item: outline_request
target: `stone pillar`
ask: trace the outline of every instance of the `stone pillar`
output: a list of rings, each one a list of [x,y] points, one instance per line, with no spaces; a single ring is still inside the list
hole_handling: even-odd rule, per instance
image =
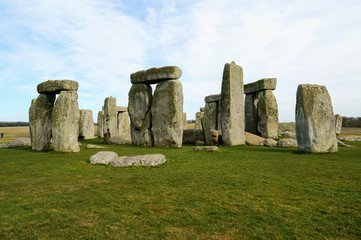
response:
[[[129,121],[129,115],[127,111],[119,111],[118,114],[118,129],[120,141],[125,143],[130,144],[131,142],[130,124]]]
[[[139,146],[153,146],[153,137],[151,129],[151,116],[152,94],[152,89],[150,85],[143,84],[139,83],[140,84],[133,84],[129,92],[128,109],[130,118],[131,134],[132,144]]]
[[[77,98],[78,98],[76,91],[61,91],[56,101],[51,115],[52,131],[53,140],[52,144],[55,151],[60,152],[79,152],[80,150],[78,142],[79,130],[79,120],[80,116]]]
[[[258,100],[256,96],[256,93],[249,93],[251,94],[246,94],[245,101],[245,131],[256,135],[261,135],[258,131],[258,121],[259,123],[257,104],[258,106]]]
[[[185,111],[183,114],[183,130],[188,128],[187,123],[187,115]]]
[[[221,96],[220,94],[213,94],[215,95],[210,95],[205,97],[205,102],[204,115],[208,117],[209,123],[210,128],[216,130],[218,129],[219,112],[219,103]]]
[[[325,86],[309,84],[300,84],[297,90],[296,113],[296,135],[299,151],[312,153],[327,152],[337,152],[338,150],[335,127],[335,118],[331,101],[331,98]]]
[[[342,127],[342,116],[340,114],[336,114],[335,117],[335,131],[337,136],[341,133]]]
[[[119,133],[117,127],[117,113],[116,98],[112,97],[107,97],[104,102],[104,114],[105,118],[104,127],[104,133],[110,133],[110,138],[115,137],[119,137]]]
[[[202,124],[201,120],[203,117],[204,116],[204,112],[196,112],[196,117],[194,129],[198,129],[202,130]]]
[[[104,111],[100,111],[98,112],[97,121],[97,132],[98,138],[103,138],[104,136],[103,129]]]
[[[243,75],[243,71],[241,67],[232,62],[231,64],[225,64],[223,75],[221,95],[221,112],[220,114],[222,122],[222,133],[223,143],[226,145],[232,146],[245,144],[245,136],[244,132],[245,128],[244,117],[244,96]]]
[[[80,111],[79,130],[79,138],[88,139],[93,139],[94,137],[94,124],[92,110],[88,110],[82,109]]]
[[[55,94],[40,94],[36,100],[37,101],[32,101],[32,104],[29,110],[29,120],[30,130],[32,149],[38,151],[42,151],[50,149],[51,138],[52,134],[51,117],[53,109],[55,97]]]
[[[183,127],[183,96],[182,85],[179,80],[166,80],[168,81],[159,82],[155,90],[151,110],[152,108],[152,130],[154,138],[154,146],[171,147],[182,147]]]

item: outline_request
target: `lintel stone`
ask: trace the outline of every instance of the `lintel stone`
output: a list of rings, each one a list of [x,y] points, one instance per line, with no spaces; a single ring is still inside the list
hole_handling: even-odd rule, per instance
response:
[[[121,106],[117,106],[116,109],[117,112],[127,112],[128,110],[128,108],[126,107]]]
[[[207,103],[212,102],[216,102],[221,100],[221,94],[213,94],[205,97],[205,102]]]
[[[182,75],[182,71],[179,67],[175,66],[164,66],[166,67],[156,68],[151,68],[147,70],[143,70],[133,73],[130,76],[132,85],[133,84],[141,83],[148,84],[155,84],[163,81],[179,79]]]
[[[79,86],[78,82],[73,80],[69,80],[63,79],[65,80],[49,80],[38,84],[37,89],[38,93],[43,94],[58,94],[62,91],[77,91]]]
[[[266,90],[274,90],[276,89],[277,79],[275,78],[264,78],[254,82],[244,85],[244,93],[247,94],[254,92],[256,92]]]

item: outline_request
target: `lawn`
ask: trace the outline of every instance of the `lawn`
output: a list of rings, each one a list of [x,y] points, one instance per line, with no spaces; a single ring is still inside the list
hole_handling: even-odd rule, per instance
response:
[[[288,149],[244,146],[234,147],[220,146],[221,152],[192,152],[193,146],[187,145],[180,148],[154,148],[127,146],[112,146],[102,144],[99,139],[82,141],[81,153],[71,154],[48,152],[35,152],[27,147],[16,149],[0,149],[0,239],[359,239],[361,235],[361,143],[346,142],[358,148],[340,148],[339,152],[334,154],[299,154],[295,148]],[[114,168],[102,165],[90,165],[89,157],[100,150],[84,148],[87,143],[106,145],[106,151],[114,151],[121,155],[132,155],[154,153],[163,153],[169,161],[165,164],[157,167],[144,167]]]

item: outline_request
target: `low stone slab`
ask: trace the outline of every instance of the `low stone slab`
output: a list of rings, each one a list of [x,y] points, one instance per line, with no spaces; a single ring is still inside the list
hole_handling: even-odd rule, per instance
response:
[[[199,146],[195,147],[192,151],[198,151],[213,152],[218,152],[220,151],[218,147],[216,146]]]
[[[267,138],[269,139],[265,139],[263,143],[264,146],[271,147],[276,147],[277,145],[277,141],[273,139]]]
[[[337,138],[337,142],[339,146],[341,146],[349,148],[355,148],[355,146],[349,145],[344,143],[338,139]]]
[[[110,163],[111,166],[116,167],[140,166],[157,166],[166,162],[167,161],[164,155],[162,154],[145,154],[147,155],[127,156],[122,156],[116,159],[113,159]]]
[[[18,138],[16,139],[15,139],[9,143],[7,143],[1,144],[0,148],[11,148],[20,147],[31,146],[31,142],[30,138]]]
[[[342,136],[344,137],[339,137],[340,140],[351,141],[361,141],[361,137],[359,136]]]
[[[0,149],[9,148],[8,143],[3,143],[1,144],[0,145]]]
[[[281,134],[284,136],[288,136],[290,138],[296,139],[296,134],[297,133],[293,132],[286,131]]]
[[[276,78],[265,78],[258,80],[258,81],[247,84],[244,85],[244,94],[249,94],[249,93],[261,91],[266,90],[276,90],[277,80]]]
[[[120,145],[131,144],[131,140],[130,138],[126,139],[121,137],[112,137],[114,138],[110,138],[109,143],[113,145]]]
[[[264,142],[265,138],[263,138],[251,133],[245,132],[245,139],[246,145],[253,146],[263,146],[264,144]]]
[[[183,132],[183,143],[195,144],[198,141],[205,141],[204,134],[203,135],[203,130],[199,129],[184,129]]]
[[[213,94],[205,97],[205,101],[206,103],[211,102],[216,102],[221,100],[221,94]]]
[[[179,67],[175,66],[164,66],[166,67],[156,68],[151,68],[147,70],[143,70],[133,73],[130,76],[132,85],[133,84],[141,83],[148,84],[155,84],[164,81],[178,79],[182,76],[182,71]]]
[[[49,80],[38,84],[37,89],[38,93],[43,94],[58,94],[62,91],[77,91],[79,86],[78,82],[73,80]]]
[[[108,164],[112,161],[118,159],[118,157],[117,153],[109,151],[102,151],[95,154],[90,157],[90,163],[93,164]]]
[[[277,143],[277,147],[296,147],[298,146],[297,141],[298,140],[290,138],[286,138],[284,139],[280,139]]]
[[[86,148],[89,149],[101,149],[106,148],[104,146],[89,144],[87,144]]]

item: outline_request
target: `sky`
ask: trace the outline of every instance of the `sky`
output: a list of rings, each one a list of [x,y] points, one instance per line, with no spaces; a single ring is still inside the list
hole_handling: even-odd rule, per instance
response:
[[[50,79],[71,79],[79,82],[78,97],[79,109],[92,109],[95,123],[98,111],[103,107],[105,97],[116,97],[118,106],[127,106],[131,73],[149,68],[176,65],[184,71],[180,80],[183,86],[184,108],[188,119],[195,119],[195,114],[204,104],[204,96],[220,93],[224,64],[234,61],[243,68],[245,84],[264,78],[277,78],[277,87],[274,91],[278,104],[280,122],[295,122],[296,91],[299,84],[317,84],[326,86],[331,96],[334,112],[349,117],[361,117],[361,0],[355,0],[211,0],[75,0],[0,0],[0,121],[28,121],[28,111],[32,99],[38,96],[36,85]]]

